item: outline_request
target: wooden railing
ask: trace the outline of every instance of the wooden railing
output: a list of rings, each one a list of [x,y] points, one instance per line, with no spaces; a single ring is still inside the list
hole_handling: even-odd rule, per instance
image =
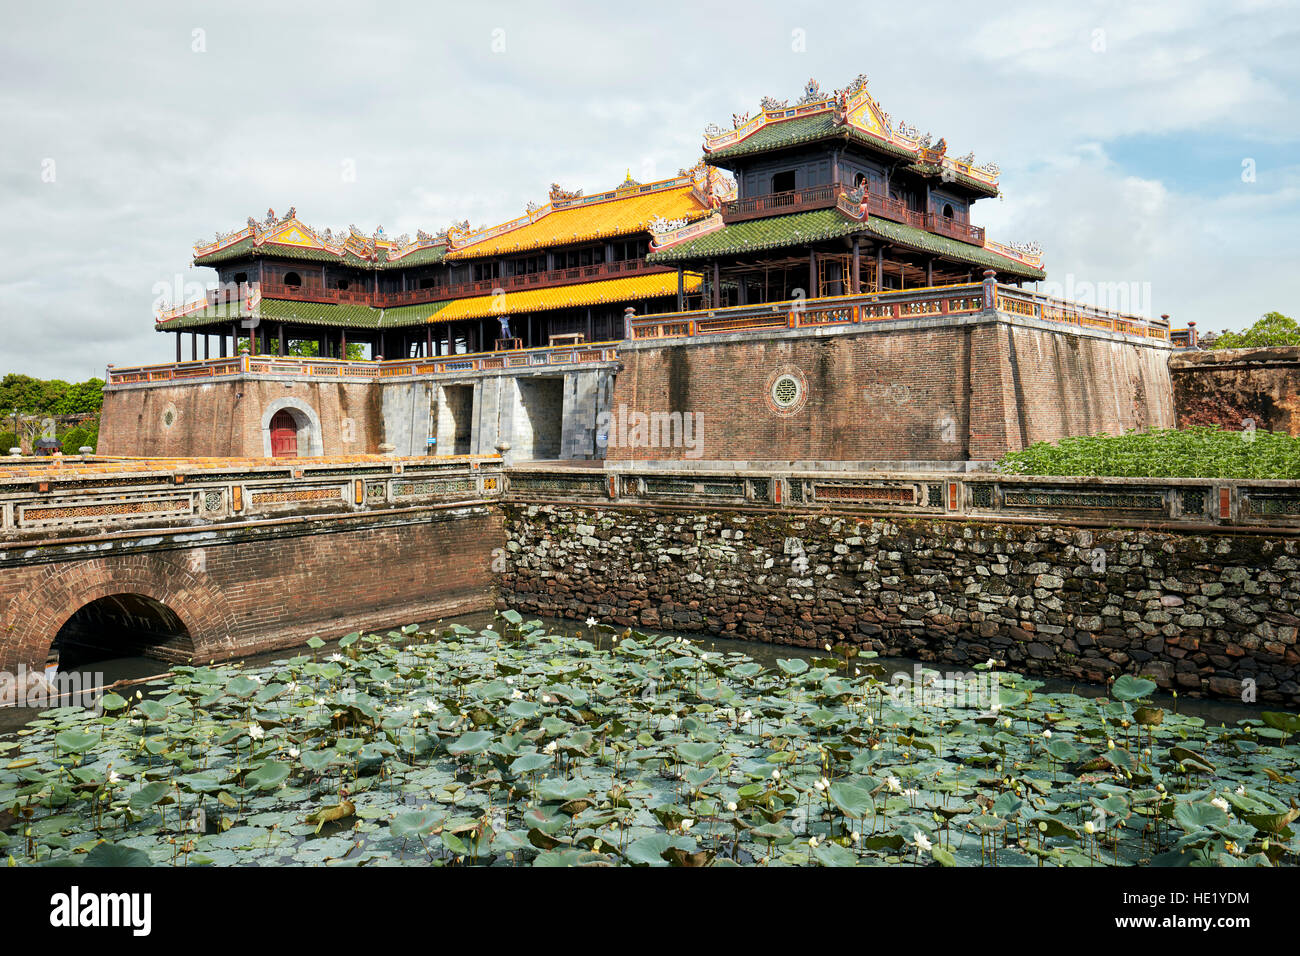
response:
[[[1041,320],[1169,341],[1168,320],[1128,315],[1080,303],[1067,302],[1013,287],[989,282],[791,301],[630,317],[628,321],[628,338],[634,340],[669,338],[830,325],[837,325],[983,312],[990,309]]]
[[[977,246],[985,246],[986,233],[984,229],[959,219],[923,212],[909,208],[905,201],[869,191],[860,202],[855,202],[846,194],[837,198],[837,206],[848,215],[861,218],[864,213],[907,225]]]
[[[347,289],[325,288],[317,281],[291,285],[274,279],[252,284],[264,297],[296,301],[339,304],[356,304],[379,308],[386,308],[429,303],[472,296],[494,294],[498,289],[507,292],[553,287],[591,281],[673,271],[673,267],[648,263],[643,257],[506,277],[501,277],[408,290],[385,292],[358,285]],[[239,290],[224,288],[208,291],[207,298],[209,307],[225,304],[237,305],[243,301]],[[238,318],[238,312],[234,309],[230,318]]]
[[[834,207],[843,188],[842,184],[833,182],[799,189],[751,196],[722,203],[722,215],[724,223],[729,223],[770,216]]]
[[[234,357],[135,367],[108,367],[105,382],[109,386],[210,379],[232,375],[268,375],[278,377],[355,378],[370,379],[602,362],[617,360],[617,342],[599,342],[503,351],[377,361],[354,361],[242,354]]]

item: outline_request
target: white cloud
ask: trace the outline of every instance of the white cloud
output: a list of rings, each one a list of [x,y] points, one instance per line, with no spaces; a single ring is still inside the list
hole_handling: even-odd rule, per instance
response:
[[[28,5],[9,10],[0,44],[0,210],[8,227],[0,238],[0,369],[75,378],[102,373],[103,364],[168,360],[173,346],[151,330],[152,286],[178,275],[188,281],[191,242],[291,204],[313,225],[414,232],[465,218],[480,226],[518,216],[555,181],[590,191],[694,163],[705,124],[755,109],[762,94],[796,98],[810,74],[832,89],[865,70],[884,109],[1002,166],[1006,200],[981,202],[975,214],[996,239],[1043,241],[1051,274],[1097,279],[1133,274],[1151,281],[1157,310],[1237,327],[1269,307],[1295,311],[1297,171],[1262,165],[1258,182],[1246,188],[1231,176],[1198,194],[1182,186],[1180,154],[1114,163],[1122,137],[1163,133],[1182,141],[1242,143],[1242,156],[1296,141],[1295,6],[1274,3],[1002,4],[973,16],[969,4],[857,4],[835,9],[804,2],[726,5],[660,3],[652,7],[507,5],[366,7],[322,0],[307,7],[234,1],[194,8],[159,0],[123,13],[110,4]],[[59,164],[56,184],[40,182],[40,162],[50,156]],[[207,53],[190,52],[194,28],[206,29]],[[357,181],[343,183],[339,164],[355,160]],[[1095,29],[1105,30],[1105,52],[1094,52]],[[505,51],[493,52],[494,30],[504,30]],[[806,53],[791,47],[795,30],[802,31]]]

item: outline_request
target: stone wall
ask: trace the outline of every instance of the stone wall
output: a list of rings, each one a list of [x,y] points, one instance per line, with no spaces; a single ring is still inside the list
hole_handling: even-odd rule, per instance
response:
[[[1170,367],[1178,425],[1182,427],[1197,425],[1215,425],[1230,429],[1240,429],[1247,420],[1254,421],[1254,428],[1300,436],[1300,346],[1253,349],[1230,349],[1180,353],[1171,358]]]
[[[504,507],[508,567],[498,575],[499,604],[531,613],[608,621],[642,628],[714,633],[742,639],[807,646],[844,642],[879,652],[965,666],[994,657],[1031,674],[1096,682],[1127,672],[1148,674],[1162,686],[1188,694],[1236,697],[1253,690],[1259,701],[1300,703],[1300,652],[1295,645],[1300,616],[1300,543],[1294,537],[1228,533],[1215,535],[965,521],[509,503]]]
[[[1002,314],[980,313],[830,328],[704,336],[686,339],[621,343],[619,352],[625,366],[616,379],[612,407],[631,413],[695,412],[703,440],[697,456],[705,461],[821,461],[955,463],[992,460],[1036,441],[1146,427],[1170,427],[1174,423],[1166,344]],[[633,446],[626,443],[609,448],[608,459],[615,463],[690,461],[683,446]],[[802,402],[788,412],[777,409],[768,397],[778,376],[790,372],[804,385]]]

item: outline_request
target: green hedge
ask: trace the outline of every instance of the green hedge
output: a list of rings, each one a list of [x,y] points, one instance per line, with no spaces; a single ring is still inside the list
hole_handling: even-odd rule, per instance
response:
[[[1300,439],[1278,432],[1256,431],[1226,431],[1206,425],[1179,430],[1168,429],[1064,439],[1056,443],[1038,442],[1024,450],[1006,455],[998,464],[1000,471],[1013,474],[1067,476],[1248,478],[1255,479],[1300,479]]]

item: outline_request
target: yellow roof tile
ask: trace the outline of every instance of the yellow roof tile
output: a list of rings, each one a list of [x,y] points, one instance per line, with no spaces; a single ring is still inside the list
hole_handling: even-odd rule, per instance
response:
[[[683,218],[692,220],[710,212],[692,193],[692,185],[688,182],[684,186],[600,201],[583,203],[555,210],[530,223],[521,220],[519,226],[452,250],[443,258],[454,260],[506,254],[649,231],[649,223],[658,216],[668,220]]]
[[[509,315],[613,302],[631,303],[650,298],[677,295],[677,272],[664,272],[624,278],[504,293],[499,296],[485,295],[451,301],[438,312],[429,316],[427,322],[436,323],[501,315]],[[686,273],[685,288],[687,292],[697,292],[703,281],[698,274]]]

